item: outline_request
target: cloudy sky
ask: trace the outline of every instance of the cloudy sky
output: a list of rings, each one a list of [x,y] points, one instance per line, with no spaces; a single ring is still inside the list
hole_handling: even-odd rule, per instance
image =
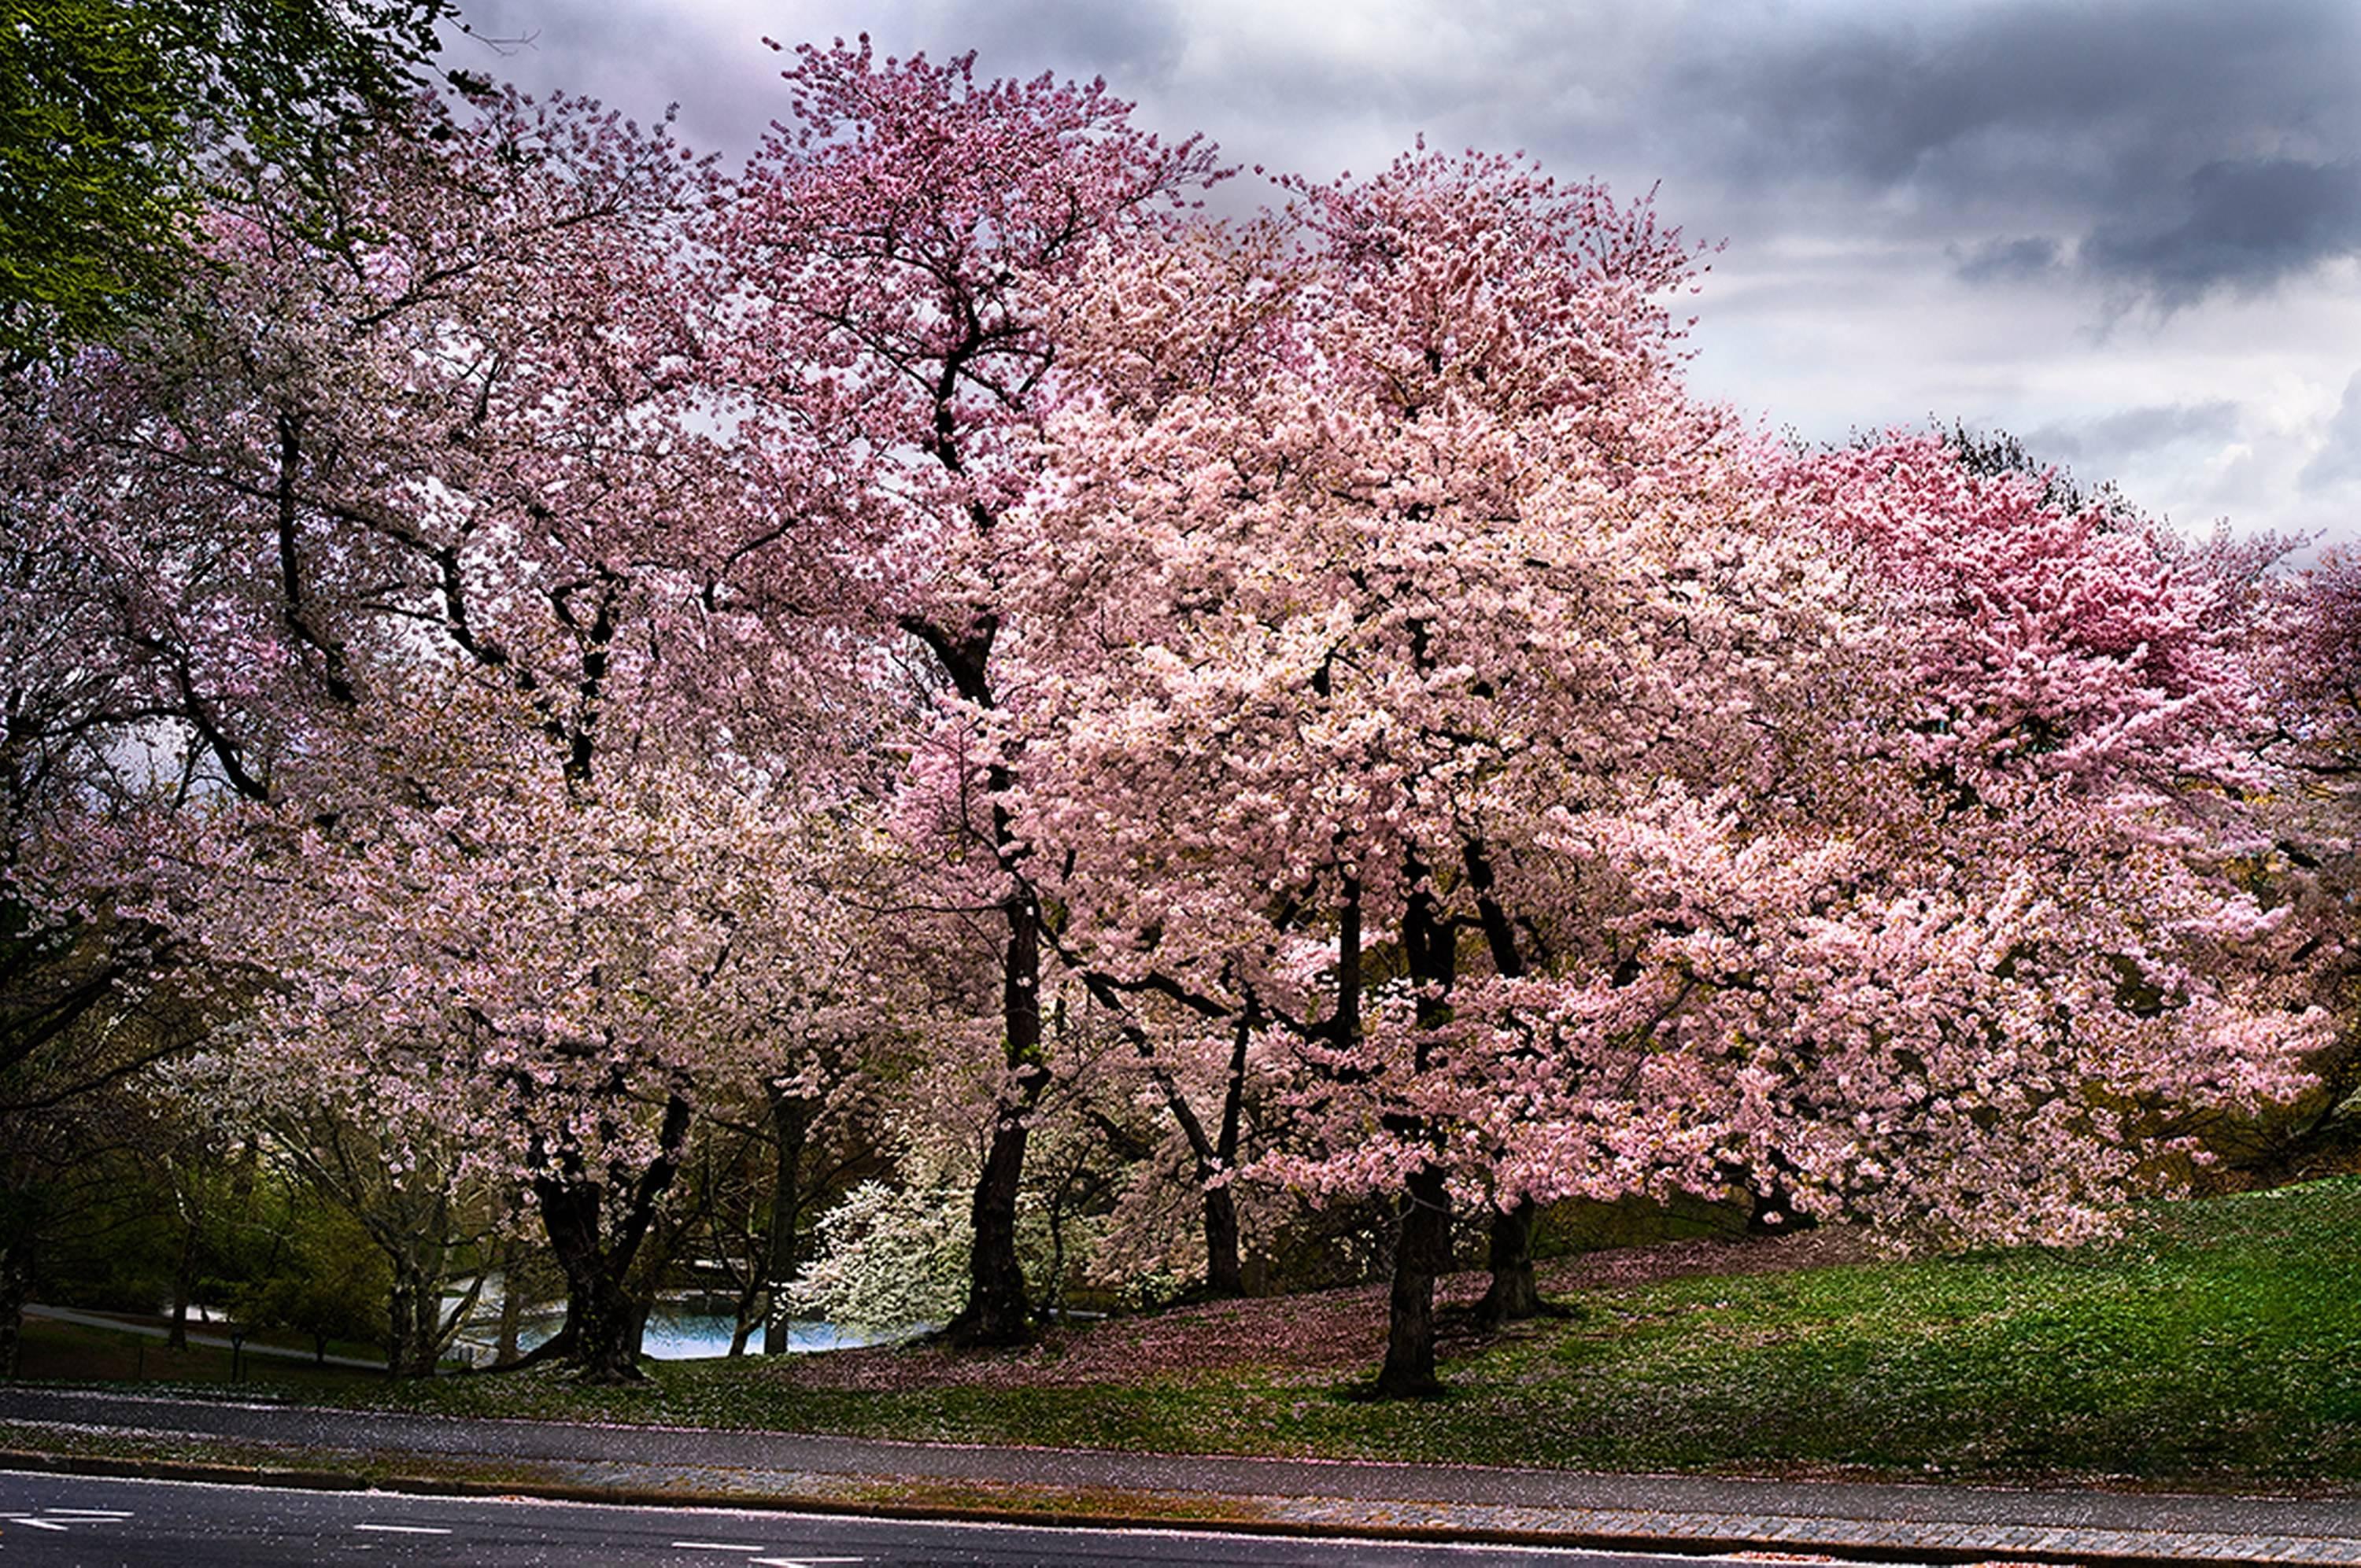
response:
[[[790,43],[870,32],[881,54],[979,52],[978,74],[1104,76],[1151,129],[1209,134],[1229,160],[1322,177],[1378,168],[1422,132],[1435,145],[1530,151],[1554,174],[1603,177],[1621,194],[1659,184],[1658,212],[1694,237],[1724,241],[1698,302],[1693,386],[1812,440],[1929,418],[2016,433],[2033,451],[2180,523],[2361,537],[2361,4],[2328,0],[467,0],[463,12],[482,38],[517,40],[502,49],[456,38],[445,58],[537,89],[566,86],[647,119],[675,100],[687,139],[734,158],[751,151],[785,99],[764,35]]]

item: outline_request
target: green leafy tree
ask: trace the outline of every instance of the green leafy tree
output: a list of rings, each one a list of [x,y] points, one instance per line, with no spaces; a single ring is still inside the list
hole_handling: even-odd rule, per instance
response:
[[[323,170],[381,110],[418,91],[416,70],[435,49],[434,24],[452,14],[447,0],[0,0],[0,356],[19,365],[79,341],[110,335],[130,316],[165,296],[172,280],[192,262],[188,241],[215,160],[230,151],[268,159],[301,172]]]
[[[355,1217],[326,1202],[287,1201],[274,1244],[230,1296],[236,1319],[250,1331],[299,1332],[312,1338],[315,1358],[324,1361],[331,1340],[374,1342],[386,1335],[390,1299],[395,1284],[384,1255]]]

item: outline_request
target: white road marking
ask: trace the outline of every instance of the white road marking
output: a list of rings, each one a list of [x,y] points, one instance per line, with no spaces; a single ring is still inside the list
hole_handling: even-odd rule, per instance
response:
[[[861,1563],[867,1560],[855,1557],[807,1557],[804,1558],[758,1557],[750,1560],[749,1568],[812,1568],[818,1564],[842,1563]]]
[[[64,1532],[69,1529],[67,1524],[22,1514],[0,1515],[0,1519],[38,1529]]]
[[[455,1532],[449,1528],[374,1523],[360,1523],[351,1527],[357,1530],[394,1533],[448,1535]]]
[[[675,1541],[670,1543],[673,1549],[752,1553],[766,1550],[762,1544],[731,1543],[689,1541]]]
[[[72,1519],[77,1518],[97,1520],[127,1519],[133,1517],[132,1511],[78,1508],[53,1507],[43,1509],[43,1513],[49,1516]]]

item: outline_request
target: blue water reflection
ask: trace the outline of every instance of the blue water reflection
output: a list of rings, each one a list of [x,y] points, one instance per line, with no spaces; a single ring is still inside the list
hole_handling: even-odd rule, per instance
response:
[[[642,1341],[642,1353],[653,1358],[673,1360],[727,1355],[736,1326],[731,1315],[693,1311],[660,1304],[649,1318]],[[793,1321],[789,1326],[789,1352],[808,1353],[857,1347],[897,1337],[891,1335],[862,1335],[820,1321]],[[752,1336],[749,1351],[759,1354],[763,1337],[759,1326]]]
[[[705,1299],[691,1298],[660,1301],[649,1316],[642,1342],[642,1354],[654,1359],[679,1360],[727,1356],[736,1325],[733,1314],[708,1310]],[[927,1332],[931,1325],[918,1325],[897,1332],[862,1332],[819,1321],[797,1321],[789,1324],[788,1353],[805,1354],[895,1343]],[[562,1308],[553,1304],[527,1312],[519,1327],[518,1347],[529,1352],[549,1339],[563,1323]],[[488,1366],[496,1357],[488,1325],[479,1321],[462,1334],[453,1352],[459,1359]],[[747,1354],[760,1354],[763,1336],[759,1325],[751,1336]]]

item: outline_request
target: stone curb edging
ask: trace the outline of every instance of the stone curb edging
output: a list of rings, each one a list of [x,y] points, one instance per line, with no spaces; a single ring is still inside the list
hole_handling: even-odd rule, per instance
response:
[[[2052,1527],[1892,1524],[1823,1519],[1651,1514],[1636,1510],[1571,1510],[1622,1528],[1562,1528],[1448,1519],[1454,1511],[1488,1516],[1541,1510],[1414,1503],[1357,1505],[1364,1518],[1334,1519],[1069,1512],[965,1505],[929,1506],[788,1494],[750,1496],[547,1479],[484,1480],[426,1474],[365,1478],[332,1470],[0,1450],[0,1467],[61,1474],[337,1491],[375,1490],[412,1495],[472,1497],[528,1497],[554,1501],[641,1507],[706,1508],[1059,1528],[1209,1532],[1291,1538],[1446,1542],[1710,1556],[1740,1552],[1813,1552],[1861,1563],[2092,1564],[2113,1568],[2183,1568],[2191,1563],[2270,1562],[2306,1565],[2361,1565],[2361,1541],[2060,1529]],[[1367,1517],[1390,1508],[1415,1508],[1423,1518],[1400,1520]],[[1234,1500],[1260,1507],[1302,1500],[1241,1497]],[[2168,1541],[2185,1543],[2183,1551],[2137,1550]]]

